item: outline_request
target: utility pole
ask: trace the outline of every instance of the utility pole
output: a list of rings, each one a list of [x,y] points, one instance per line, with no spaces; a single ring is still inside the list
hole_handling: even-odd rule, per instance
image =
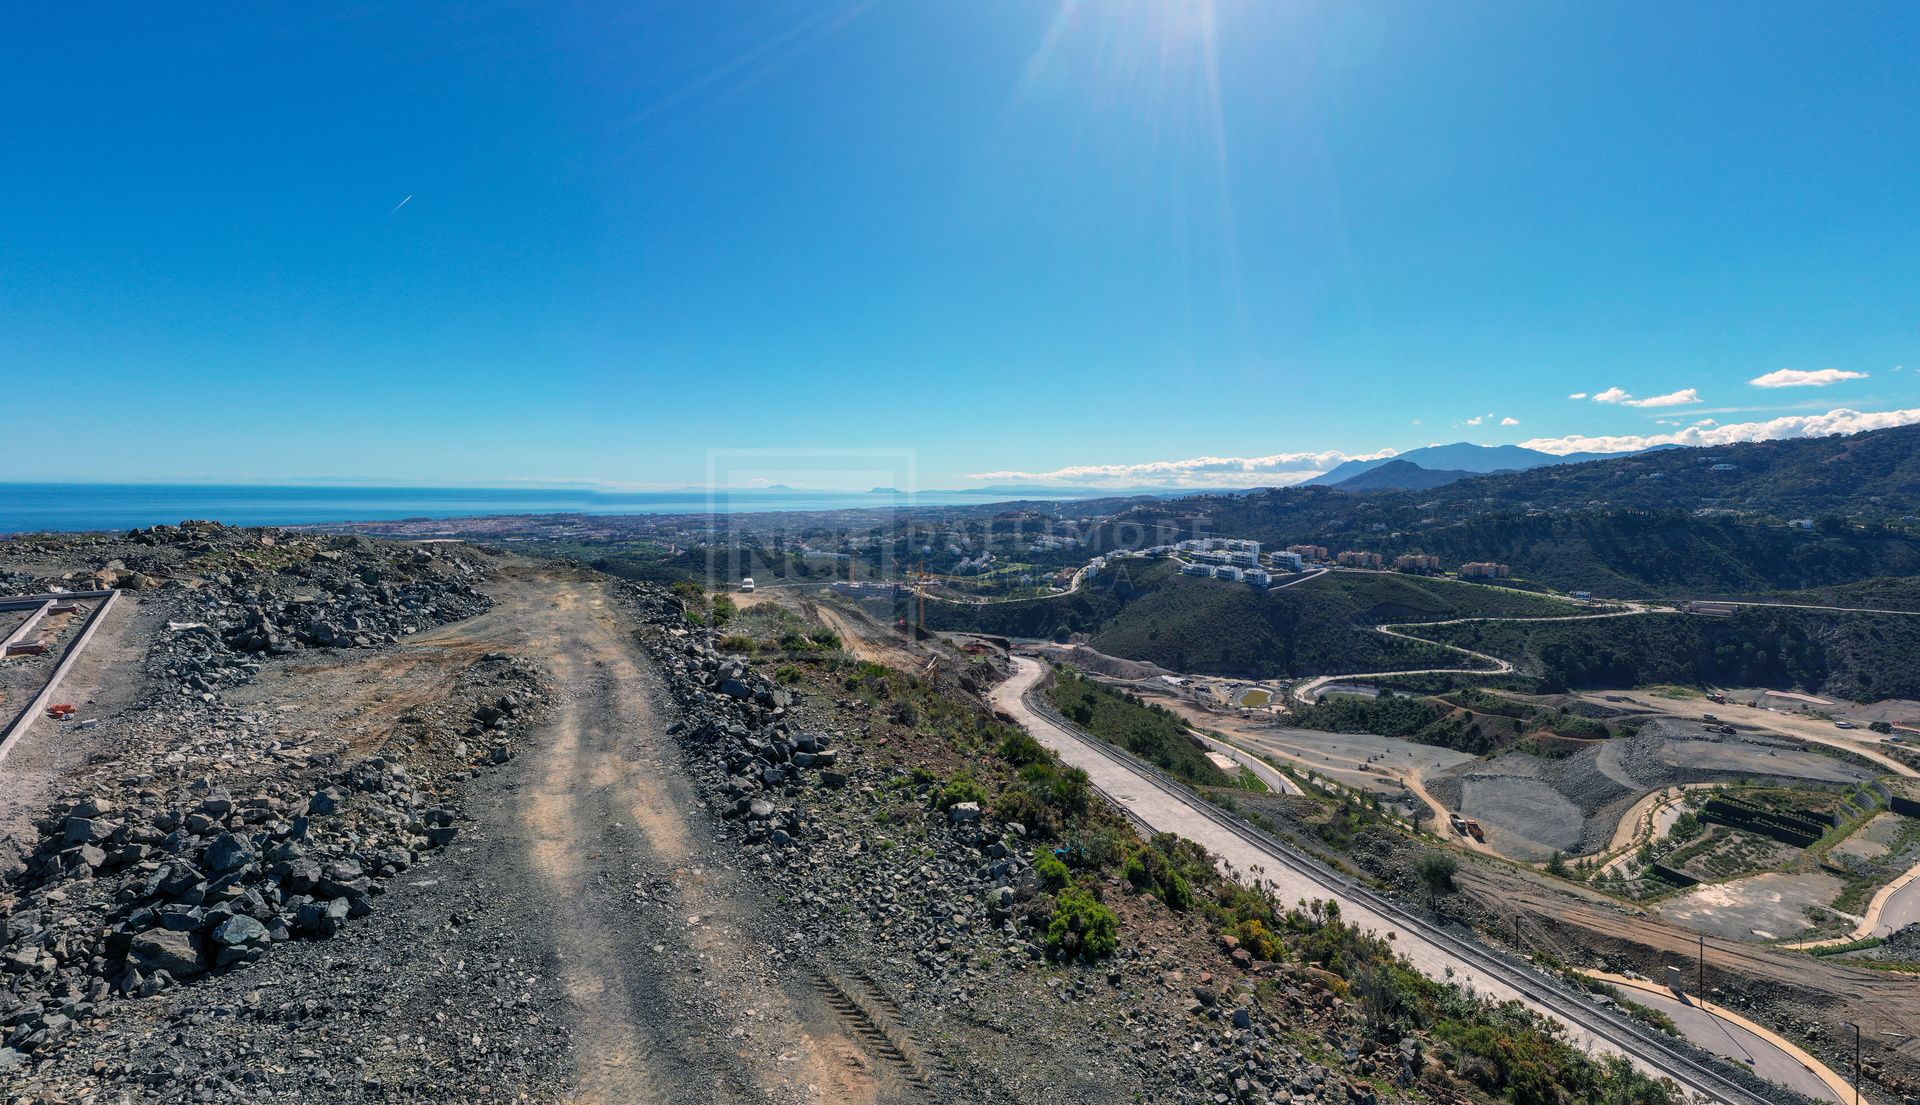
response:
[[[1699,959],[1697,988],[1703,1008],[1707,1000],[1707,992],[1704,979],[1705,965],[1705,937],[1703,931],[1699,935]]]
[[[1854,1087],[1854,1105],[1860,1105],[1861,1061],[1861,1029],[1858,1023],[1843,1020],[1842,1026],[1852,1028],[1855,1036],[1853,1087]]]

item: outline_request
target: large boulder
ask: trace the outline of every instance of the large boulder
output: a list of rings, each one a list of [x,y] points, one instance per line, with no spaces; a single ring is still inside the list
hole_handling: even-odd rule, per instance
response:
[[[207,968],[195,944],[191,933],[164,928],[154,928],[136,935],[130,944],[129,953],[141,971],[150,975],[162,969],[176,979],[190,977],[203,972]]]
[[[205,858],[210,869],[215,872],[223,873],[243,867],[254,859],[254,853],[249,843],[244,838],[226,832],[214,840],[208,849]]]

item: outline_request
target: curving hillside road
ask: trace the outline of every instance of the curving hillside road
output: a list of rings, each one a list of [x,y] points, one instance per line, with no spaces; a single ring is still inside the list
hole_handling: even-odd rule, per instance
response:
[[[1688,1038],[1719,1036],[1725,1043],[1725,1051],[1744,1055],[1744,1059],[1756,1072],[1815,1101],[1852,1102],[1852,1088],[1846,1079],[1808,1052],[1761,1025],[1733,1011],[1703,1002],[1697,995],[1679,993],[1649,981],[1601,971],[1581,971],[1586,976],[1630,992],[1625,996],[1669,1016]]]
[[[1222,812],[1139,761],[1078,732],[1029,700],[1046,671],[1030,657],[1012,656],[1015,674],[992,691],[992,705],[1014,718],[1068,763],[1086,770],[1095,786],[1121,809],[1152,831],[1173,831],[1209,849],[1232,873],[1267,884],[1282,901],[1321,898],[1339,902],[1344,920],[1393,939],[1397,950],[1431,978],[1451,977],[1496,1000],[1518,1000],[1564,1024],[1574,1043],[1627,1056],[1647,1072],[1671,1078],[1693,1093],[1735,1105],[1755,1105],[1766,1100],[1672,1050],[1653,1032],[1608,1012],[1543,975],[1493,953],[1483,945],[1448,934],[1365,887],[1350,882]]]
[[[1507,674],[1514,671],[1513,663],[1503,658],[1443,642],[1430,640],[1403,630],[1463,624],[1517,622],[1536,623],[1586,621],[1651,614],[1670,614],[1674,611],[1627,602],[1624,609],[1591,614],[1520,617],[1480,616],[1418,622],[1384,623],[1372,627],[1373,631],[1387,636],[1446,649],[1485,663],[1490,667],[1465,668],[1461,667],[1333,674],[1316,677],[1294,688],[1292,695],[1296,700],[1311,703],[1321,687],[1333,682],[1428,674],[1465,674],[1486,675]]]

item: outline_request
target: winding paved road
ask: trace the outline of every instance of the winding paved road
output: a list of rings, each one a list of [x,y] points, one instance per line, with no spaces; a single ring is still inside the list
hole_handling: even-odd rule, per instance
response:
[[[1418,622],[1384,623],[1371,627],[1374,631],[1387,636],[1446,649],[1483,662],[1492,666],[1476,668],[1438,668],[1392,671],[1349,673],[1319,676],[1295,687],[1292,694],[1297,701],[1312,702],[1321,687],[1333,682],[1428,674],[1464,674],[1485,675],[1508,674],[1515,670],[1511,662],[1501,657],[1422,637],[1403,630],[1473,623],[1527,622],[1532,623],[1583,621],[1651,614],[1670,614],[1674,611],[1628,603],[1626,609],[1590,614],[1538,617],[1514,617],[1480,616]]]

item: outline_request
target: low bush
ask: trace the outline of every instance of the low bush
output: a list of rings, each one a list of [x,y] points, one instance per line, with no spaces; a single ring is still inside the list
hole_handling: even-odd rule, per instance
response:
[[[1049,953],[1069,959],[1078,958],[1093,960],[1111,955],[1117,948],[1118,920],[1114,912],[1085,888],[1073,887],[1060,892],[1047,933],[1046,946]]]
[[[969,774],[962,773],[955,776],[947,783],[934,792],[935,803],[939,809],[948,809],[958,804],[967,802],[986,803],[988,795],[984,787]]]

